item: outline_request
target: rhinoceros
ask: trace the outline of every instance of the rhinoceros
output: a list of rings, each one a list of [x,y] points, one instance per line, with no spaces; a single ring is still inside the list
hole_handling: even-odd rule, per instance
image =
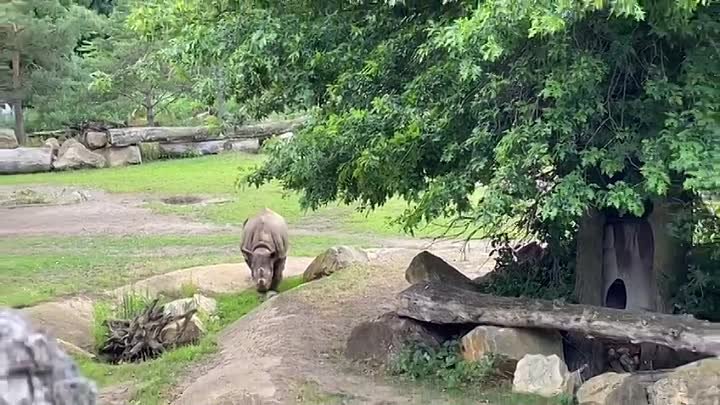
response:
[[[288,230],[286,222],[283,217],[270,209],[266,208],[253,217],[246,219],[243,225],[241,248],[245,261],[251,271],[251,276],[256,286],[257,291],[264,293],[270,291],[276,292],[279,285],[282,280],[289,245],[288,240]]]

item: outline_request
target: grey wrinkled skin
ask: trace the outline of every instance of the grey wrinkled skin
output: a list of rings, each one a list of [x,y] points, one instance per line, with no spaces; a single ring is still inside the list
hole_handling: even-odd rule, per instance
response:
[[[74,361],[60,349],[54,339],[35,330],[18,310],[0,309],[0,405],[96,405],[97,389],[95,383],[82,377]]]
[[[289,245],[288,240],[288,227],[283,217],[270,209],[266,208],[244,222],[241,249],[246,263],[250,269],[252,278],[259,292],[276,291],[282,279]]]

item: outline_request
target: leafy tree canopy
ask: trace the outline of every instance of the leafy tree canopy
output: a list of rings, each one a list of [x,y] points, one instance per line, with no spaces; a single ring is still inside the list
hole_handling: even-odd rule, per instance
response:
[[[134,29],[148,37],[171,38],[173,58],[188,67],[210,62],[223,64],[229,72],[228,91],[258,118],[283,107],[319,107],[311,124],[287,146],[273,149],[269,160],[249,180],[256,184],[278,178],[285,187],[301,192],[303,205],[313,208],[337,199],[375,207],[398,195],[413,203],[402,219],[408,230],[444,214],[499,230],[514,217],[536,230],[549,223],[566,230],[589,207],[609,208],[635,215],[643,215],[645,200],[685,191],[694,194],[720,187],[720,5],[714,0],[599,0],[589,1],[470,0],[305,1],[163,0],[136,9],[129,20]],[[479,187],[483,191],[479,202],[469,198]]]

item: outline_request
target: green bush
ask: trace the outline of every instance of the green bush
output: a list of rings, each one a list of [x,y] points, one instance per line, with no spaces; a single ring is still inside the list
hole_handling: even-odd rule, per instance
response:
[[[553,300],[558,299],[568,302],[575,302],[574,295],[575,269],[574,270],[575,254],[574,243],[568,243],[555,247],[550,247],[547,254],[537,261],[518,262],[514,259],[513,250],[507,238],[493,243],[497,255],[494,270],[480,286],[484,293],[500,296],[537,298]]]
[[[493,355],[488,356],[477,362],[468,362],[463,359],[460,353],[458,340],[451,340],[436,348],[418,344],[409,345],[400,352],[390,365],[390,372],[395,375],[403,376],[415,380],[428,380],[432,382],[441,384],[448,389],[453,389],[483,385],[498,381],[504,377],[498,370],[498,358]]]

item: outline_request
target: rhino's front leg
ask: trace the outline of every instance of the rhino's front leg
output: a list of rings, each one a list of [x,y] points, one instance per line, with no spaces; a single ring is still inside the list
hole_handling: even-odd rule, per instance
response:
[[[280,284],[283,278],[283,273],[285,266],[286,258],[282,258],[275,261],[273,272],[272,283],[269,289],[277,292]]]

